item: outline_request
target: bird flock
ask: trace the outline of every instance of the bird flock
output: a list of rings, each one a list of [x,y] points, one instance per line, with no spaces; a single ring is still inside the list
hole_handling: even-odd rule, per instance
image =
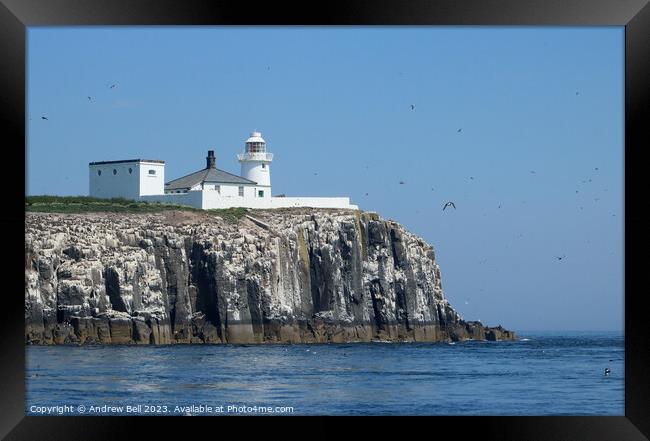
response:
[[[455,201],[447,201],[442,206],[443,213],[448,208],[453,208],[453,210],[458,210]],[[107,86],[109,90],[114,90],[119,86],[114,81]],[[90,104],[94,102],[94,97],[91,95],[87,95],[87,100]],[[592,179],[588,178],[581,181],[582,184],[592,183]],[[44,121],[49,121],[49,116],[43,114],[40,118]],[[562,261],[567,256],[563,254],[562,256],[556,256],[557,261]],[[412,103],[409,106],[411,111],[415,111],[416,105]],[[399,185],[406,185],[405,180],[399,180]],[[536,175],[537,173],[534,169],[528,172],[532,175]],[[592,199],[596,204],[601,198],[596,197]],[[455,130],[458,134],[462,133],[462,127]],[[473,181],[475,180],[474,176],[469,176],[469,180]],[[600,167],[594,167],[594,171],[598,171]],[[583,210],[584,206],[580,205],[578,209]],[[265,70],[270,71],[270,66],[267,66]],[[579,94],[579,90],[574,93],[577,97]],[[313,172],[314,176],[318,176],[318,172]],[[579,194],[579,190],[575,189],[575,194]],[[497,208],[501,209],[502,205],[500,203]],[[365,196],[369,196],[369,192],[365,192]],[[435,191],[433,187],[430,191]],[[617,215],[612,214],[612,218]],[[522,203],[526,203],[526,201],[522,201]],[[366,169],[369,169],[366,164]],[[603,190],[607,192],[607,189]]]

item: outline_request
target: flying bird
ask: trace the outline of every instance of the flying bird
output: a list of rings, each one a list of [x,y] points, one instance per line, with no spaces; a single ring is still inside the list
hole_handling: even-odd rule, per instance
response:
[[[576,96],[579,95],[579,92],[577,91],[575,92]]]
[[[555,257],[559,260],[561,260],[565,257],[567,256],[565,255],[561,256],[557,256]]]
[[[365,196],[368,196],[368,193],[365,193]]]
[[[456,131],[459,133],[461,132],[462,128],[460,128]]]
[[[533,170],[530,171],[531,174],[535,174],[536,172]]]
[[[48,118],[44,116],[42,116],[41,119],[46,120],[48,120]]]
[[[596,170],[596,171],[600,169],[597,167],[596,166],[594,170]]]
[[[612,371],[608,368],[605,368],[604,372],[605,376],[609,376],[611,372]]]
[[[470,179],[472,180],[475,178],[471,176],[470,175]]]
[[[452,206],[455,210],[456,208],[456,207],[454,203],[450,201],[446,203],[443,207],[443,212],[448,206]]]
[[[410,106],[412,111],[413,109],[414,111],[415,107],[412,103]]]
[[[406,183],[403,181],[399,181],[400,186],[401,185],[404,185]]]
[[[113,84],[108,88],[112,89],[116,87],[117,85],[118,84]]]
[[[89,101],[92,101],[92,98],[89,96],[87,97]]]

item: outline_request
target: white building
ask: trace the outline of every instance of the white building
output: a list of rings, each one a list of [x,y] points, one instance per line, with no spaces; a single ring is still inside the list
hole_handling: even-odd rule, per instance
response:
[[[266,151],[266,143],[259,132],[253,132],[245,142],[245,152],[237,155],[241,168],[241,177],[217,168],[213,149],[208,151],[205,168],[174,180],[164,183],[164,161],[139,159],[132,160],[89,162],[89,196],[104,198],[121,197],[135,200],[164,202],[188,205],[204,209],[237,207],[256,208],[277,208],[298,207],[358,209],[358,206],[351,204],[348,197],[273,197],[271,188],[270,165],[273,159],[273,154]]]

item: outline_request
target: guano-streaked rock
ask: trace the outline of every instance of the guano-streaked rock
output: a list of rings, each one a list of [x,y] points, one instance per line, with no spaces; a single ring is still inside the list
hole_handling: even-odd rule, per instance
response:
[[[315,343],[327,342],[400,341],[453,341],[467,339],[502,340],[515,339],[514,333],[500,327],[486,328],[481,323],[464,321],[443,296],[440,271],[432,247],[394,222],[381,219],[377,214],[348,210],[325,210],[291,209],[253,212],[234,225],[213,214],[177,211],[152,214],[87,213],[81,214],[26,213],[25,298],[26,344]]]

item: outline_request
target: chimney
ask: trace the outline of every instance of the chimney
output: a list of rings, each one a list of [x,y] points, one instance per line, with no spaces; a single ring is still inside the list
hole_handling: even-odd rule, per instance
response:
[[[216,168],[216,159],[214,155],[214,151],[213,150],[209,150],[208,152],[208,156],[206,158],[206,164],[207,162],[206,168]]]

